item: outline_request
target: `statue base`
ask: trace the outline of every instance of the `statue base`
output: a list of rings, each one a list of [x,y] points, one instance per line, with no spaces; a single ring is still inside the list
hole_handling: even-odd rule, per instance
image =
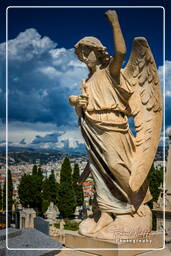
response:
[[[80,255],[82,255],[85,251],[85,255],[89,255],[89,254],[93,256],[95,255],[104,256],[130,256],[141,255],[145,256],[146,254],[146,253],[150,253],[151,250],[153,256],[156,253],[160,256],[165,250],[166,249],[161,249],[164,247],[163,234],[158,232],[151,232],[147,238],[140,238],[133,240],[134,239],[121,240],[116,243],[111,240],[104,240],[87,237],[77,234],[65,234],[65,247],[69,248],[73,248],[77,249],[77,252],[81,250]],[[158,250],[157,252],[153,251],[154,250]],[[149,256],[152,254],[148,254]],[[98,250],[101,249],[103,250]]]

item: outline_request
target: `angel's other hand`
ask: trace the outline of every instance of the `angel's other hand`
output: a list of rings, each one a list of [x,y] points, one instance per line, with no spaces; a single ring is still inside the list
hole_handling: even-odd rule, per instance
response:
[[[69,97],[69,101],[72,106],[75,106],[77,104],[78,96],[73,96],[73,95]]]
[[[88,103],[88,96],[84,94],[80,94],[82,95],[78,96],[77,103],[78,106],[83,108],[84,109],[87,107]]]

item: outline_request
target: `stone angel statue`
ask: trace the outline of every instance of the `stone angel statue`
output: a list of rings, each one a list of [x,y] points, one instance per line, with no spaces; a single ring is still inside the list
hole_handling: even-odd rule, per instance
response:
[[[117,12],[109,9],[105,14],[112,27],[114,44],[114,55],[111,57],[99,40],[94,37],[86,37],[80,40],[75,46],[75,52],[79,60],[83,62],[87,65],[89,72],[88,78],[82,82],[81,87],[82,93],[78,96],[69,96],[70,104],[75,107],[76,112],[80,120],[81,131],[84,138],[89,159],[89,164],[86,168],[92,175],[94,181],[96,192],[96,210],[93,216],[88,218],[81,223],[79,229],[80,233],[87,236],[105,239],[113,239],[115,232],[119,232],[120,236],[126,238],[131,233],[133,237],[142,233],[151,231],[152,225],[151,211],[146,204],[152,198],[148,187],[147,176],[154,159],[160,138],[160,132],[162,124],[162,103],[160,91],[160,84],[154,59],[150,48],[146,39],[142,37],[134,38],[131,55],[127,64],[123,69],[122,66],[126,53],[126,47],[118,19]],[[128,118],[133,116],[136,133],[135,137],[129,127]]]

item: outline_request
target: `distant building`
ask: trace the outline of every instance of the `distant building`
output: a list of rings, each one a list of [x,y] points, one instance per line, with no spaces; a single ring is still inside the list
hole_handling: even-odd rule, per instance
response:
[[[87,181],[83,182],[83,189],[84,197],[85,201],[89,201],[91,197],[92,199],[93,197],[95,192],[93,180],[89,179]]]

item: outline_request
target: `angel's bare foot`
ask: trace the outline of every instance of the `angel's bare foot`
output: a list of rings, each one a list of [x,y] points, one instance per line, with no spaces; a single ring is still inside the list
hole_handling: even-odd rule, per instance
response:
[[[79,233],[83,235],[89,236],[90,237],[94,237],[94,234],[99,231],[113,222],[113,219],[110,214],[106,213],[101,213],[101,215],[97,222],[96,222],[94,217],[92,218],[88,218],[82,222],[79,226]]]
[[[96,223],[94,219],[92,218],[88,218],[84,220],[80,223],[79,228],[79,234],[87,236],[89,234],[93,231],[96,226]]]
[[[97,232],[106,226],[113,222],[113,219],[109,213],[104,213],[102,212],[100,217],[96,225],[96,226],[91,233],[92,234],[96,233]]]
[[[144,205],[141,209],[138,215],[136,212],[133,217],[129,214],[119,215],[117,215],[114,221],[110,224],[94,234],[93,233],[93,237],[101,239],[112,239],[116,238],[120,239],[126,239],[130,238],[141,237],[146,235],[149,234],[152,228],[152,215],[151,211],[148,206]],[[142,214],[141,216],[139,215]]]

